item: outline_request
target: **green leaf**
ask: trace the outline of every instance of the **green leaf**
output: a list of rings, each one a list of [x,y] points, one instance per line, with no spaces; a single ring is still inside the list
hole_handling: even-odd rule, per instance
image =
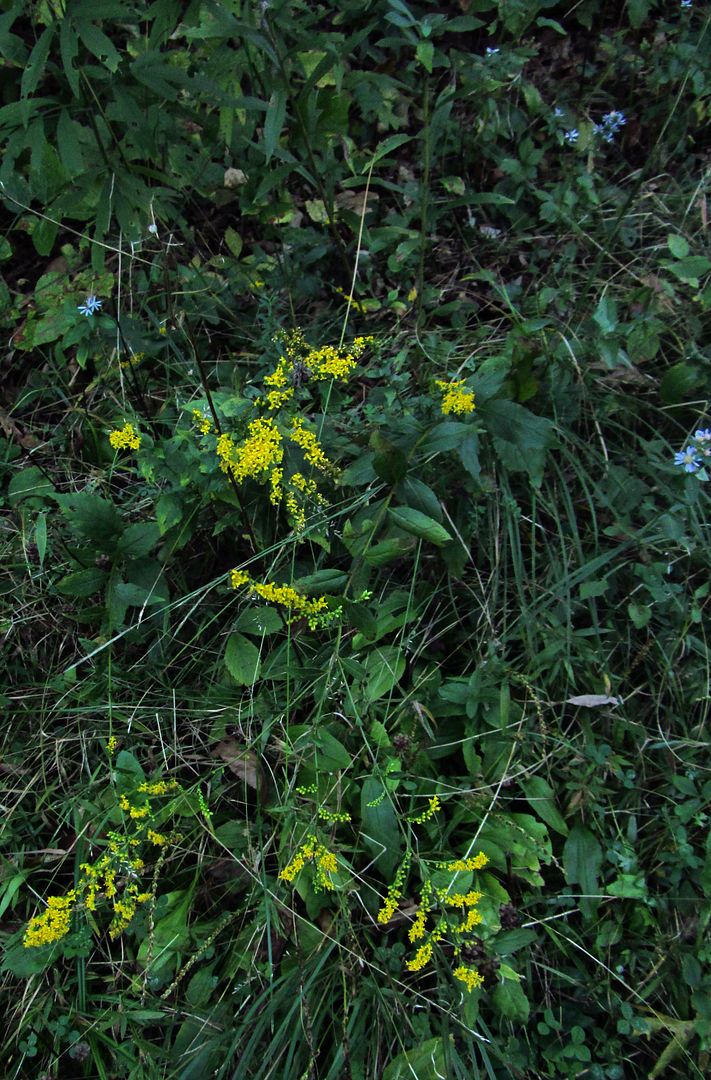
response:
[[[46,514],[42,513],[37,516],[35,527],[35,543],[37,547],[39,561],[41,566],[43,566],[47,549],[47,531]]]
[[[80,97],[80,85],[79,74],[72,61],[76,58],[78,51],[78,38],[71,18],[65,16],[61,21],[60,30],[60,53],[65,76],[75,98]]]
[[[414,136],[398,134],[390,136],[377,146],[372,158],[363,170],[364,174],[367,171],[381,160],[406,143],[412,140]]]
[[[180,523],[183,516],[183,507],[182,502],[179,497],[169,494],[163,494],[158,499],[156,503],[155,510],[157,523],[161,534],[165,534],[170,529]]]
[[[28,61],[23,71],[20,85],[21,97],[25,98],[34,92],[43,76],[50,47],[55,31],[54,24],[46,27],[33,48]]]
[[[123,526],[121,516],[113,505],[99,495],[89,492],[82,492],[72,495],[55,496],[72,530],[79,535],[99,545],[106,551],[113,551],[123,530]]]
[[[441,547],[453,539],[450,533],[439,523],[427,515],[411,507],[391,507],[388,511],[389,517],[397,527],[408,533]]]
[[[673,365],[663,374],[659,388],[660,397],[665,404],[671,405],[683,402],[703,381],[701,374],[697,368],[683,361]]]
[[[673,256],[678,259],[682,259],[688,255],[690,249],[689,244],[684,237],[670,233],[667,238],[667,243],[670,251]]]
[[[96,567],[75,572],[64,576],[56,585],[57,591],[62,595],[79,598],[86,598],[92,595],[102,588],[108,576],[106,571]]]
[[[286,109],[287,101],[285,89],[277,89],[272,92],[268,105],[264,127],[264,141],[266,161],[268,163],[273,155],[283,128],[286,116]]]
[[[235,632],[228,639],[225,651],[225,664],[232,678],[240,685],[251,686],[258,680],[260,671],[260,652],[253,643],[241,633]]]
[[[418,1047],[398,1054],[387,1066],[382,1074],[382,1080],[440,1080],[449,1075],[445,1058],[445,1045],[443,1037],[439,1036],[421,1043]]]
[[[699,255],[695,256],[688,256],[674,262],[665,260],[663,265],[682,281],[697,284],[699,278],[708,273],[711,268],[711,260],[705,256]]]
[[[428,40],[419,42],[416,48],[416,59],[424,66],[428,73],[432,73],[432,66],[434,54],[434,46],[431,41]]]
[[[243,245],[242,237],[235,230],[230,227],[227,227],[224,234],[224,241],[232,255],[237,259],[238,259],[241,253]]]
[[[643,24],[649,13],[651,5],[651,0],[627,0],[626,6],[628,21],[633,28],[637,29]]]
[[[320,771],[331,772],[341,771],[350,768],[353,759],[341,742],[337,739],[325,728],[320,728],[313,732],[313,744],[316,750],[315,768]]]
[[[618,323],[616,301],[607,297],[602,297],[599,302],[593,316],[593,320],[599,327],[603,334],[608,335],[613,333],[617,327]]]
[[[603,856],[600,844],[588,828],[580,824],[575,824],[570,832],[563,849],[563,860],[566,879],[569,884],[577,884],[585,896],[594,896],[599,895],[598,878]]]
[[[389,693],[401,678],[405,670],[406,662],[401,650],[388,645],[374,648],[368,655],[363,663],[363,668],[366,674],[365,697],[367,701],[371,703]]]
[[[94,23],[81,21],[78,27],[78,33],[83,43],[90,53],[100,60],[105,59],[105,65],[112,73],[117,71],[121,59],[120,55],[109,38]]]
[[[157,522],[144,522],[130,525],[126,528],[119,539],[117,546],[117,552],[127,558],[139,558],[148,554],[160,539],[160,530]]]
[[[308,595],[328,593],[339,593],[345,586],[349,577],[345,572],[332,569],[322,569],[294,580],[294,587],[301,593]]]
[[[244,633],[261,637],[266,634],[276,633],[283,628],[283,620],[276,609],[268,607],[249,607],[240,613],[235,625],[235,629]]]
[[[71,118],[67,109],[63,109],[60,114],[57,126],[57,140],[60,159],[68,177],[73,178],[81,174],[85,170],[85,165],[78,135],[80,128]]]
[[[493,1004],[500,1014],[510,1021],[518,1023],[526,1023],[529,1017],[530,1009],[530,1004],[519,982],[511,980],[504,980],[495,987],[492,997]]]
[[[568,827],[557,807],[554,800],[554,791],[544,778],[537,776],[533,776],[522,781],[521,785],[528,801],[537,815],[549,826],[563,835],[568,835]]]
[[[364,781],[361,791],[361,822],[363,842],[372,854],[379,872],[386,880],[390,879],[400,858],[402,840],[397,816],[389,795],[379,779],[371,777]]]
[[[43,501],[55,491],[51,482],[37,466],[31,466],[15,474],[11,479],[8,485],[8,505],[13,508],[25,499],[34,499]]]

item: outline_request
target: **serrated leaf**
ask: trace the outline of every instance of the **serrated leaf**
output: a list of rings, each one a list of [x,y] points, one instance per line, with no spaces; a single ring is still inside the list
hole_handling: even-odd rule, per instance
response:
[[[171,528],[180,523],[183,516],[183,506],[181,501],[176,495],[164,494],[157,499],[155,510],[158,527],[161,534],[165,533]]]
[[[121,516],[113,505],[99,495],[89,492],[81,492],[73,495],[56,497],[61,509],[73,531],[79,535],[102,546],[104,551],[113,551],[123,530]]]
[[[87,598],[102,588],[107,578],[107,571],[95,567],[82,570],[65,575],[56,585],[57,591],[62,595],[78,598]]]
[[[453,539],[451,535],[441,524],[422,512],[411,507],[391,507],[388,511],[389,518],[399,528],[408,533],[441,547]]]
[[[230,635],[228,639],[225,651],[225,664],[232,678],[240,685],[251,686],[258,680],[260,671],[260,653],[256,646],[242,634],[237,632]]]
[[[160,530],[157,522],[143,522],[129,525],[122,534],[117,545],[117,552],[127,558],[139,558],[148,554],[160,539]]]

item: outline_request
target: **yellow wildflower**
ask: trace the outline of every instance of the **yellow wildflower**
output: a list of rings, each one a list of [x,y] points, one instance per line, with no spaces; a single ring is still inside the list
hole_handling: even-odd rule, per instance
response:
[[[71,918],[76,902],[76,890],[71,890],[64,896],[50,897],[47,902],[47,908],[43,914],[35,917],[30,921],[24,935],[23,944],[26,948],[37,947],[56,942],[65,936],[70,931]]]
[[[387,895],[377,916],[377,921],[382,925],[386,924],[390,921],[397,910],[402,894],[404,883],[409,869],[411,858],[410,852],[407,852],[405,857],[399,868],[393,881],[389,887]]]
[[[461,965],[453,971],[454,977],[464,983],[468,992],[470,992],[483,984],[483,978],[477,969]]]
[[[210,417],[204,414],[199,409],[192,409],[192,415],[199,429],[201,435],[207,435],[212,429],[212,423]]]
[[[337,471],[325,454],[315,434],[306,429],[301,418],[293,417],[292,422],[292,427],[288,438],[303,450],[305,459],[308,463],[324,472],[333,472]]]
[[[456,928],[457,933],[468,933],[483,922],[482,914],[475,908],[471,908],[467,913],[465,920]]]
[[[479,870],[486,866],[489,862],[488,858],[483,852],[479,852],[477,856],[463,860],[461,859],[451,861],[445,864],[447,870],[455,872],[461,872]]]
[[[117,737],[112,735],[108,740],[107,745],[107,751],[109,755],[113,755],[116,751],[118,743]]]
[[[437,380],[436,385],[442,393],[441,412],[445,414],[467,414],[472,412],[475,408],[474,394],[472,390],[464,389],[465,381],[461,380],[453,382],[448,382]]]
[[[430,900],[432,888],[431,884],[428,880],[424,885],[421,894],[419,907],[417,915],[409,931],[408,935],[410,942],[414,942],[424,937],[427,919],[428,914],[430,910]]]
[[[409,819],[413,824],[422,824],[431,819],[441,808],[441,803],[438,796],[436,795],[429,799],[428,806],[426,810],[423,813],[416,817]]]
[[[433,948],[431,942],[428,942],[418,948],[414,958],[406,963],[406,966],[409,971],[414,972],[421,970],[431,960]]]
[[[136,432],[132,424],[127,422],[122,429],[115,429],[110,433],[109,438],[110,444],[114,450],[127,449],[138,450],[140,446],[141,438]]]

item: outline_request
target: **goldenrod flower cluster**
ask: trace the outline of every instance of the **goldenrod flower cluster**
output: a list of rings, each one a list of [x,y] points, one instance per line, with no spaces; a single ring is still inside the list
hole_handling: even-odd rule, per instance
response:
[[[282,333],[274,339],[281,343],[283,352],[274,371],[264,378],[265,385],[270,388],[265,398],[258,402],[272,411],[279,409],[294,397],[295,390],[304,383],[323,381],[327,379],[346,381],[363,353],[373,340],[371,336],[356,337],[351,345],[345,349],[329,345],[314,347],[307,342],[301,330],[297,329],[289,333]]]
[[[442,807],[438,796],[436,795],[429,799],[428,806],[426,810],[423,813],[416,817],[409,819],[412,824],[422,824],[431,819]]]
[[[316,835],[311,834],[298,850],[288,865],[281,870],[278,878],[291,884],[307,862],[314,862],[316,869],[314,888],[318,891],[324,889],[333,891],[334,887],[331,877],[338,869],[336,856],[324,845],[320,843]]]
[[[127,421],[121,429],[115,429],[110,433],[109,438],[110,444],[114,450],[120,450],[125,449],[138,450],[140,446],[141,438],[136,432],[132,424]]]
[[[469,993],[483,984],[483,978],[476,968],[461,965],[453,971],[453,976],[464,983]]]
[[[119,798],[119,806],[129,817],[130,822],[139,822],[133,835],[109,833],[107,849],[95,863],[81,863],[79,880],[76,885],[63,896],[49,897],[44,913],[30,920],[23,939],[24,947],[37,947],[58,941],[69,933],[73,911],[80,908],[94,913],[100,896],[112,901],[113,917],[109,927],[109,935],[114,939],[124,930],[133,917],[138,906],[151,898],[151,892],[141,891],[135,878],[145,869],[145,864],[137,852],[144,840],[158,846],[170,843],[170,837],[147,827],[154,816],[149,797],[164,796],[180,789],[176,781],[142,782],[135,791],[146,799],[141,805],[134,805],[124,793]]]
[[[206,435],[215,431],[210,417],[204,414],[198,409],[192,409],[192,415],[199,429],[201,435]]]
[[[479,852],[477,856],[470,858],[464,860],[460,859],[438,864],[439,868],[445,868],[450,871],[457,872],[476,871],[484,868],[489,862],[488,858],[483,852]]]
[[[329,611],[327,597],[308,598],[297,592],[293,587],[272,582],[261,583],[254,581],[246,571],[235,569],[230,574],[231,586],[236,589],[244,585],[249,585],[249,592],[269,602],[287,608],[289,615],[287,622],[292,622],[305,616],[311,629],[316,629],[324,626],[340,616],[343,610],[339,607]]]
[[[46,911],[41,915],[34,917],[29,923],[24,936],[23,943],[25,947],[38,947],[58,941],[69,932],[73,910],[76,903],[76,890],[70,890],[64,897],[56,896],[48,898]]]
[[[411,861],[411,853],[408,851],[396,874],[395,878],[389,887],[386,898],[377,916],[377,921],[382,925],[386,924],[390,921],[397,910]]]
[[[407,970],[414,973],[423,969],[431,960],[434,947],[448,931],[456,935],[455,954],[459,955],[468,942],[463,938],[483,922],[477,906],[483,894],[474,888],[466,892],[453,892],[454,877],[448,888],[434,888],[431,879],[425,879],[421,890],[417,913],[409,929],[408,938],[411,943],[420,942],[413,958],[405,963]],[[377,917],[379,923],[384,924],[390,921],[397,909],[410,859],[408,854],[388,891],[388,895]],[[481,853],[473,859],[461,860],[437,864],[439,870],[446,868],[454,873],[482,868],[489,860]],[[482,980],[477,969],[461,965],[454,973],[470,990],[480,985]],[[464,912],[457,925],[452,925],[446,908],[458,908]],[[433,929],[428,930],[429,916],[436,916],[435,907],[439,907],[440,913]],[[434,813],[431,799],[430,811]]]
[[[351,821],[351,815],[346,812],[339,812],[331,811],[321,805],[318,809],[318,815],[321,819],[331,823],[347,823]]]
[[[442,393],[441,412],[445,414],[469,414],[475,409],[474,392],[465,388],[465,380],[450,382],[437,380],[436,385]]]

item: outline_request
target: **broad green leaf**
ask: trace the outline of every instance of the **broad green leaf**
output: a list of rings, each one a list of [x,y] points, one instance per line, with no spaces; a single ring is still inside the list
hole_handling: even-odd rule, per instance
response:
[[[250,607],[241,612],[235,624],[235,629],[244,633],[262,637],[263,635],[275,633],[283,628],[283,620],[276,609],[264,606],[265,607]]]
[[[451,535],[441,524],[422,512],[411,507],[391,507],[388,511],[389,517],[396,526],[408,533],[438,546],[444,545],[453,539]]]
[[[382,646],[371,649],[363,663],[363,668],[366,674],[365,697],[369,704],[389,693],[401,678],[405,670],[406,662],[402,651],[392,646]]]
[[[419,42],[416,48],[416,55],[417,59],[425,68],[431,74],[434,54],[434,44],[429,40]]]
[[[68,177],[73,178],[81,174],[85,168],[84,160],[78,135],[80,128],[71,118],[68,109],[63,109],[60,113],[57,128],[57,140],[60,159]]]
[[[97,567],[94,567],[71,573],[63,577],[56,585],[57,591],[62,595],[79,598],[86,598],[92,595],[102,588],[108,576],[106,571]]]
[[[688,255],[690,248],[686,239],[680,235],[670,234],[667,238],[667,243],[670,251],[673,256],[678,259],[684,258]]]
[[[696,256],[688,256],[674,262],[665,260],[664,264],[676,277],[685,282],[695,283],[701,277],[707,274],[711,269],[711,260],[705,256],[698,255]]]
[[[89,492],[82,492],[72,495],[55,496],[73,532],[101,546],[104,551],[113,551],[123,530],[121,516],[113,505],[99,495]]]
[[[555,795],[552,787],[542,777],[532,776],[520,782],[527,800],[537,815],[548,825],[556,831],[564,835],[568,835],[568,828],[555,803]]]
[[[294,587],[301,593],[308,595],[328,593],[340,593],[346,584],[348,577],[345,572],[333,569],[322,569],[294,580]]]
[[[238,259],[241,253],[243,245],[242,237],[235,230],[230,227],[225,229],[224,240],[231,254],[237,259]]]
[[[163,494],[157,499],[155,510],[157,523],[161,534],[165,533],[171,528],[180,523],[183,516],[183,504],[179,497],[171,494]]]
[[[598,878],[603,856],[602,850],[598,841],[588,828],[580,824],[575,824],[570,832],[563,849],[563,861],[567,883],[578,885],[584,895],[594,896],[599,895]]]
[[[445,1055],[446,1049],[443,1037],[439,1036],[421,1043],[418,1047],[398,1054],[386,1067],[382,1075],[382,1080],[441,1080],[449,1075]]]
[[[378,871],[387,881],[391,877],[400,858],[402,839],[397,816],[389,795],[379,778],[370,777],[364,781],[361,791],[361,822],[363,842],[373,856]]]
[[[120,63],[121,57],[112,42],[96,24],[83,20],[78,23],[77,29],[81,40],[90,53],[100,60],[105,59],[106,67],[112,72],[116,72]]]
[[[239,685],[251,686],[259,679],[260,665],[260,652],[251,641],[241,633],[236,632],[231,634],[228,639],[225,651],[225,664],[231,676]]]
[[[126,528],[119,539],[117,546],[117,552],[127,558],[139,558],[148,554],[160,539],[160,531],[157,522],[142,522],[130,525]]]
[[[55,25],[50,25],[45,28],[33,48],[22,74],[20,85],[21,97],[26,99],[37,88],[43,76],[49,51],[55,31]]]
[[[31,466],[13,475],[8,485],[8,505],[13,508],[26,499],[46,500],[53,492],[54,488],[51,482],[37,466]],[[40,501],[35,505],[41,505]]]
[[[342,743],[325,728],[318,728],[313,735],[313,743],[316,749],[315,768],[320,771],[333,772],[348,769],[352,762],[352,758]]]
[[[495,987],[492,996],[492,1002],[501,1015],[512,1022],[525,1023],[528,1019],[530,1011],[530,1004],[520,983],[512,980],[504,980]]]

